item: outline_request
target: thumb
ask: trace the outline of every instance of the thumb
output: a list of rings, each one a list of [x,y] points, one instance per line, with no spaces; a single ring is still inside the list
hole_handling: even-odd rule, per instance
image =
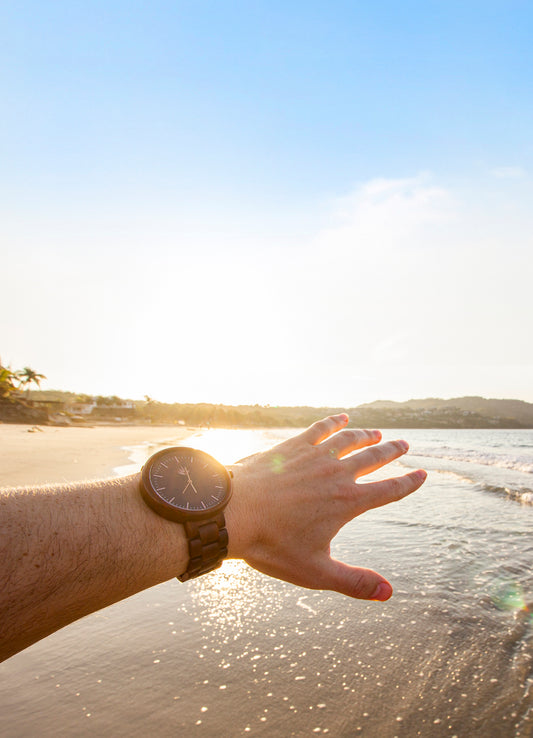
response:
[[[327,588],[353,598],[371,600],[387,601],[391,596],[393,590],[389,582],[380,575],[372,570],[363,568],[350,566],[342,562],[329,558],[324,566],[323,575]]]

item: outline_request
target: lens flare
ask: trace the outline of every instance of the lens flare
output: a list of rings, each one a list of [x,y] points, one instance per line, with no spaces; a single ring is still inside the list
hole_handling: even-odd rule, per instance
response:
[[[273,473],[278,474],[282,473],[284,471],[284,467],[285,459],[283,455],[278,453],[273,456],[271,464],[271,468]]]
[[[491,595],[493,603],[498,609],[502,610],[525,613],[528,621],[533,624],[533,615],[526,601],[522,586],[517,581],[502,580],[495,584],[492,590]]]

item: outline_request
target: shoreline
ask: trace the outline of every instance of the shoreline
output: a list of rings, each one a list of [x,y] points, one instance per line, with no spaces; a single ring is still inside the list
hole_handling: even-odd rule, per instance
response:
[[[146,444],[171,444],[189,437],[199,429],[193,427],[162,425],[126,425],[122,426],[96,425],[90,427],[37,425],[2,423],[0,427],[0,487],[13,487],[77,481],[85,479],[109,478],[116,475],[114,469],[131,464],[129,448]]]
[[[313,735],[317,728],[328,735],[409,736],[491,735],[494,724],[507,735],[531,736],[530,696],[528,686],[533,582],[529,541],[532,511],[483,486],[485,477],[462,477],[468,462],[459,452],[466,436],[447,432],[440,439],[452,458],[426,456],[433,461],[427,489],[396,504],[370,511],[341,531],[332,546],[335,557],[349,564],[374,567],[392,581],[396,593],[388,603],[355,600],[322,590],[304,590],[266,576],[239,562],[226,562],[219,571],[182,585],[175,578],[72,623],[1,664],[0,702],[5,738],[39,735],[113,735],[141,738],[149,731],[162,738],[191,734],[204,738],[220,734],[220,725],[231,725],[234,736],[286,734],[289,722],[295,735]],[[96,462],[99,443],[113,465],[162,441],[173,442],[181,432],[216,456],[256,453],[274,437],[189,427],[59,428],[60,434],[0,427],[0,439],[13,434],[29,473],[37,464],[30,451],[40,445],[61,470],[67,441],[88,454],[90,463]],[[505,455],[507,434],[496,432],[491,436],[477,435],[467,447],[483,457],[488,448]],[[412,441],[431,453],[435,435],[418,433]],[[530,455],[533,439],[529,430],[513,453]],[[501,468],[502,478],[508,478],[512,470]],[[7,459],[8,447],[3,444],[0,451]]]

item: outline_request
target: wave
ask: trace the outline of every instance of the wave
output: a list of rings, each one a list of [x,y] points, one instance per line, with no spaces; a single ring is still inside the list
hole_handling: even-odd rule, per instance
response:
[[[495,494],[504,495],[507,499],[516,501],[526,505],[533,505],[533,486],[528,485],[529,480],[526,477],[526,484],[516,484],[513,486],[506,484],[497,485],[492,481],[488,482],[481,479],[479,473],[476,474],[475,468],[473,465],[470,474],[468,469],[464,469],[460,472],[455,469],[438,468],[430,470],[432,474],[436,473],[455,478],[459,482],[471,485],[476,486],[483,491]],[[415,468],[419,464],[414,462],[418,454],[414,454],[410,459],[403,458],[397,462],[402,466],[411,469]]]
[[[411,456],[417,456],[478,464],[485,466],[495,466],[506,469],[510,469],[524,473],[533,474],[533,462],[531,456],[506,454],[506,455],[492,453],[488,451],[483,451],[479,449],[460,449],[445,446],[437,448],[412,449]]]
[[[482,484],[479,485],[486,491],[498,494],[503,494],[508,498],[526,505],[533,505],[533,489],[525,487],[519,487],[501,486],[489,484]]]

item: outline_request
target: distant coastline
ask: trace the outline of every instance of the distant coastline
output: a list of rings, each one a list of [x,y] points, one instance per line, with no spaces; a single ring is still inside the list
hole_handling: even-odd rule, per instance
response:
[[[433,398],[415,399],[404,402],[378,401],[350,408],[298,406],[227,405],[204,403],[161,403],[149,398],[142,401],[124,400],[117,397],[94,397],[56,390],[36,390],[29,393],[24,403],[17,409],[11,407],[8,416],[3,417],[0,407],[0,421],[28,423],[32,415],[38,423],[60,425],[120,424],[159,424],[235,428],[304,427],[326,415],[342,412],[350,414],[350,427],[405,428],[430,428],[515,429],[533,428],[533,403],[509,399],[489,399],[475,396],[447,399]]]

